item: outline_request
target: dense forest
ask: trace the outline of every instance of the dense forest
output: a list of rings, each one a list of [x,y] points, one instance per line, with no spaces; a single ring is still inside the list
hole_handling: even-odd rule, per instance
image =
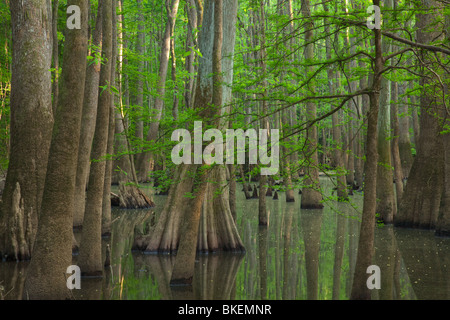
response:
[[[290,222],[301,211],[314,216],[331,207],[341,217],[359,222],[357,251],[349,293],[351,299],[371,299],[372,291],[367,284],[369,266],[375,265],[376,229],[431,231],[436,238],[450,237],[450,5],[446,0],[348,0],[326,1],[304,0],[20,0],[0,0],[0,165],[1,169],[0,242],[0,270],[12,263],[27,263],[20,299],[69,299],[74,297],[67,286],[67,268],[77,263],[83,278],[104,278],[116,248],[104,240],[132,235],[130,245],[135,253],[171,256],[170,276],[165,279],[167,286],[192,286],[198,277],[198,257],[212,253],[220,255],[222,265],[238,269],[234,259],[259,249],[259,259],[273,253],[267,245],[256,248],[247,239],[241,196],[255,208],[257,229],[267,236],[278,219],[272,208],[275,200],[290,206],[280,225]],[[306,248],[315,245],[314,229],[303,241]],[[352,209],[351,214],[338,212],[344,203]],[[123,215],[132,216],[137,220],[130,224]],[[114,218],[117,208],[122,216]]]

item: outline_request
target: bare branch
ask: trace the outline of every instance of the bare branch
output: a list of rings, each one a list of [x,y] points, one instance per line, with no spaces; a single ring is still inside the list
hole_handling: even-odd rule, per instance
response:
[[[403,38],[391,33],[382,31],[383,35],[392,39],[411,46],[429,50],[430,51],[436,52],[440,52],[445,54],[450,55],[450,50],[445,48],[436,46],[423,44],[411,41]]]

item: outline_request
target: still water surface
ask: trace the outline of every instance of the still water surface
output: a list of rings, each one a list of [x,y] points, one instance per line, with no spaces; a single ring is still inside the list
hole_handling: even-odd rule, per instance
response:
[[[111,254],[111,266],[105,270],[105,276],[103,280],[82,279],[82,289],[73,291],[75,299],[145,300],[154,299],[233,299],[240,300],[257,299],[314,300],[349,299],[357,254],[362,195],[356,192],[350,205],[328,201],[324,210],[300,210],[300,195],[296,191],[296,203],[286,203],[282,191],[278,201],[267,197],[270,214],[270,224],[268,228],[259,228],[258,223],[258,199],[247,200],[240,191],[237,198],[238,228],[246,249],[246,254],[236,254],[224,253],[197,256],[193,290],[178,287],[172,288],[168,285],[175,256],[145,255],[131,250],[135,233],[139,231],[143,218],[150,222],[149,211],[143,210],[138,211],[113,209],[114,223],[112,236],[110,240]],[[394,228],[390,225],[376,228],[375,241],[375,264],[381,268],[381,290],[373,290],[372,299],[390,300],[394,299],[411,300],[450,299],[450,238],[435,238],[434,232]],[[1,263],[0,268],[0,281],[5,299],[17,299],[21,294],[27,263]],[[157,206],[154,210],[157,217],[166,197],[154,196]],[[327,195],[332,195],[332,187],[328,184]]]

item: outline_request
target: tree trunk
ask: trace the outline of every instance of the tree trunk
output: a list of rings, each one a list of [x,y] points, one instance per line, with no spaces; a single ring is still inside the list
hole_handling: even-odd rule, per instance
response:
[[[108,137],[107,141],[105,173],[103,194],[102,213],[102,236],[107,236],[111,235],[111,221],[112,217],[111,210],[111,203],[110,199],[111,193],[113,158],[115,137],[115,105],[116,95],[111,93],[110,103],[110,107],[108,129]],[[112,11],[112,38],[113,40],[112,45],[111,72],[110,85],[116,87],[116,69],[118,52],[117,38],[118,33],[117,30],[117,1],[113,0]]]
[[[103,276],[103,266],[101,246],[102,209],[106,164],[105,158],[108,144],[109,122],[109,117],[112,97],[110,83],[113,64],[112,59],[112,7],[116,0],[103,0],[102,28],[103,32],[102,43],[102,56],[105,62],[102,65],[100,73],[100,82],[99,86],[105,89],[99,92],[98,101],[98,107],[96,124],[91,155],[92,159],[89,177],[85,214],[81,238],[78,263],[83,276],[98,277]]]
[[[194,36],[194,32],[198,27],[198,19],[197,14],[196,5],[194,0],[187,0],[186,3],[186,10],[188,18],[187,32],[186,43],[186,52],[190,51],[192,53],[186,57],[186,70],[188,74],[186,81],[185,88],[185,105],[187,109],[192,109],[192,94],[194,89],[195,71],[195,67],[194,63],[196,59],[195,49],[197,45],[197,41]]]
[[[75,194],[74,228],[80,228],[83,223],[85,209],[86,195],[86,189],[88,180],[91,156],[92,143],[95,130],[97,111],[101,61],[96,61],[99,53],[101,53],[102,39],[102,0],[98,1],[98,11],[96,25],[93,35],[92,42],[93,47],[91,55],[94,62],[87,67],[83,106],[81,130],[78,154],[77,173],[76,179]]]
[[[443,116],[443,107],[437,97],[440,93],[441,88],[436,78],[425,66],[421,66],[423,76],[419,82],[423,90],[420,97],[421,114],[420,123],[421,132],[417,144],[417,153],[413,163],[400,205],[398,215],[395,221],[395,225],[401,227],[415,227],[433,230],[436,226],[444,183],[444,165],[443,138],[440,133],[442,129],[439,118]],[[433,13],[417,14],[417,43],[427,44],[441,35],[440,31],[432,27],[439,12],[434,10]],[[430,63],[435,59],[429,57],[429,53],[423,50],[419,55],[421,63]],[[422,6],[429,8],[439,7],[439,3],[435,1],[423,1]]]
[[[397,207],[401,200],[403,193],[403,173],[402,166],[399,149],[399,137],[400,131],[399,127],[398,110],[397,106],[398,96],[398,82],[391,82],[392,101],[391,106],[391,121],[393,129],[393,136],[391,148],[393,162],[394,168],[394,175],[396,191],[396,203]]]
[[[381,84],[380,101],[378,125],[378,145],[379,161],[377,177],[377,197],[379,200],[377,203],[377,212],[380,216],[380,218],[385,224],[389,224],[393,223],[394,215],[397,213],[394,194],[392,162],[391,145],[390,100],[391,95],[390,88],[390,82],[384,75]],[[390,39],[383,39],[382,51],[387,53],[391,51]],[[384,3],[387,8],[392,9],[392,0]]]
[[[292,138],[288,138],[286,142],[287,142],[288,146],[283,144],[282,148],[283,160],[283,180],[285,185],[285,189],[286,202],[295,202],[294,193],[294,189],[292,181],[292,164],[291,162],[292,158],[290,155],[294,142]],[[292,127],[290,121],[291,112],[291,108],[282,110],[282,128],[283,136],[290,136]],[[279,0],[277,4],[278,8],[278,15],[282,16],[285,15],[290,19],[294,19],[293,18],[291,10],[292,9],[291,4],[292,6],[291,0],[283,2],[284,4]],[[286,42],[287,50],[292,50],[290,41],[288,39]],[[292,21],[288,28],[290,32],[294,32],[293,31]],[[283,29],[283,37],[287,37],[286,29]],[[283,70],[282,75],[282,81],[286,74],[287,71]]]
[[[407,178],[411,169],[412,164],[414,160],[411,149],[411,142],[409,130],[410,128],[410,116],[408,104],[408,96],[402,96],[406,94],[407,83],[399,83],[398,86],[399,106],[398,111],[402,115],[398,117],[399,125],[399,140],[398,142],[399,146],[399,150],[402,168],[402,172],[403,178]]]
[[[372,264],[374,252],[374,242],[375,220],[377,197],[377,191],[378,139],[378,128],[379,97],[379,93],[381,89],[381,84],[383,65],[381,38],[381,30],[374,28],[375,48],[375,56],[374,73],[371,93],[369,94],[370,100],[370,109],[368,115],[367,139],[366,143],[367,149],[366,153],[365,176],[365,180],[362,218],[356,263],[351,294],[351,300],[360,299],[369,300],[372,295],[366,284],[367,278],[366,270]],[[372,4],[380,6],[379,0],[374,0]]]
[[[142,0],[136,0],[138,9],[138,28],[136,46],[136,51],[139,56],[136,85],[137,93],[136,98],[136,102],[137,110],[135,110],[136,114],[134,119],[135,123],[135,137],[141,141],[144,139],[144,123],[143,119],[144,109],[144,86],[143,75],[145,67],[145,63],[144,59],[145,55],[145,28],[144,24],[145,22],[143,14],[142,15],[143,9]]]
[[[447,117],[443,124],[443,126],[448,132],[443,136],[444,156],[444,185],[439,216],[436,227],[436,236],[450,236],[450,134],[448,131],[450,129],[450,121]],[[448,14],[445,18],[445,26],[447,41],[448,43],[450,40],[450,17]],[[445,73],[444,78],[445,88],[444,88],[446,96],[450,95],[449,94],[449,79],[450,77],[448,73]],[[448,112],[448,105],[447,110]]]
[[[267,90],[268,84],[267,80],[266,43],[266,27],[265,14],[264,1],[260,0],[259,13],[259,20],[258,24],[259,26],[260,42],[259,61],[262,74],[263,74],[263,90],[261,99],[262,99],[260,106],[261,110],[260,111],[261,116],[260,125],[261,129],[269,130],[270,126],[269,124],[269,120],[266,116],[268,113],[268,102],[267,98],[268,94]],[[266,200],[267,184],[268,180],[266,175],[260,174],[259,187],[259,202],[258,206],[259,214],[259,226],[267,226],[269,223],[268,213],[266,205]]]
[[[87,47],[88,41],[88,2],[81,0],[69,0],[67,5],[77,5],[81,11],[81,29],[66,30],[66,37],[64,55],[64,66],[62,71],[60,93],[49,155],[39,223],[33,255],[27,273],[23,299],[67,299],[69,294],[66,284],[66,270],[72,263],[72,252],[74,193],[79,139],[73,139],[79,136],[80,132],[85,80]]]
[[[450,236],[450,134],[448,133],[443,137],[444,143],[444,185],[441,202],[439,215],[436,226],[436,236]],[[449,121],[447,119],[447,125],[450,125]]]
[[[307,132],[306,145],[304,153],[307,165],[301,202],[301,208],[306,209],[322,209],[324,206],[322,202],[322,196],[320,188],[319,175],[317,147],[317,129],[316,125],[313,125],[308,128]],[[302,0],[302,13],[305,18],[308,19],[308,23],[306,24],[305,41],[307,43],[311,42],[313,38],[313,24],[311,20],[310,4],[309,0]],[[314,102],[308,101],[306,105],[306,115],[307,121],[314,121],[317,117],[317,110]],[[305,47],[305,59],[310,60],[314,59],[314,44],[310,43]],[[311,87],[310,90],[314,90]]]
[[[12,32],[12,71],[10,105],[11,110],[9,167],[3,192],[0,216],[0,255],[7,260],[26,260],[30,259],[37,230],[38,220],[41,210],[42,191],[44,186],[53,121],[51,94],[51,75],[50,71],[52,51],[52,25],[51,6],[47,0],[38,1],[10,1]],[[20,188],[21,203],[23,202],[23,222],[14,229],[9,222],[22,220],[14,216],[14,196],[16,188]],[[19,238],[19,234],[13,234],[11,230],[24,230],[27,246],[22,252],[17,251],[12,237]]]
[[[199,230],[201,211],[203,202],[208,186],[208,177],[211,171],[210,169],[203,170],[200,166],[196,173],[199,182],[194,193],[194,197],[192,201],[192,214],[184,214],[184,224],[181,233],[180,244],[171,279],[171,285],[186,284],[191,285],[194,273],[197,243],[198,243]],[[213,86],[212,91],[212,111],[222,107],[223,100],[222,71],[222,52],[224,29],[223,4],[223,0],[216,0],[210,6],[214,6],[213,13],[214,37],[212,55]],[[205,113],[218,113],[211,111]],[[203,92],[208,91],[204,87]],[[224,203],[229,206],[230,203]]]
[[[196,247],[198,251],[242,251],[243,247],[230,210],[226,185],[225,174],[221,167],[214,167],[208,180],[217,182],[207,186],[205,199],[203,205],[200,230]],[[193,176],[197,169],[194,165],[186,165],[182,164],[175,169],[173,183],[170,188],[168,197],[155,227],[148,238],[143,241],[142,249],[148,252],[154,252],[175,253],[179,248],[183,216],[192,214],[191,202],[186,195],[194,191]],[[213,41],[212,27],[213,23],[213,6],[212,2],[205,5],[204,23],[199,38],[199,44],[203,57],[199,66],[199,73],[197,81],[197,92],[195,96],[196,106],[210,105],[211,98],[212,78],[206,75],[212,74],[212,62],[210,53]],[[222,64],[224,81],[223,90],[223,101],[230,101],[231,91],[226,84],[232,82],[235,27],[234,23],[237,16],[237,0],[224,2],[224,40]],[[206,121],[215,116],[209,115],[201,117]],[[223,112],[228,103],[224,103]],[[212,110],[212,106],[204,111]],[[214,191],[221,190],[219,194]]]

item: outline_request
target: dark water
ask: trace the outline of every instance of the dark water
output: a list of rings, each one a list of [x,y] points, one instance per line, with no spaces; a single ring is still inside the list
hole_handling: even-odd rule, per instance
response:
[[[237,198],[238,227],[246,249],[246,254],[223,253],[198,256],[192,291],[185,288],[172,288],[168,285],[175,256],[145,255],[130,251],[135,232],[139,232],[143,219],[150,221],[149,211],[113,210],[115,220],[111,240],[111,266],[105,270],[105,277],[101,280],[82,279],[82,289],[72,291],[76,299],[148,300],[157,299],[230,299],[242,300],[255,299],[314,300],[349,299],[357,254],[362,194],[356,193],[352,198],[352,203],[337,203],[331,200],[326,202],[325,210],[300,210],[300,196],[296,193],[296,203],[285,203],[283,191],[278,201],[267,198],[270,212],[270,224],[268,228],[259,228],[258,223],[258,200],[246,200],[240,191]],[[450,299],[450,238],[435,238],[434,232],[394,228],[390,226],[381,226],[376,229],[375,240],[375,264],[381,268],[381,289],[372,291],[372,298],[387,300],[397,299],[410,300]],[[0,289],[4,299],[17,299],[21,294],[27,263],[0,263]],[[156,216],[166,197],[156,195]],[[333,195],[331,185],[324,183],[328,188],[324,193],[329,196]]]

